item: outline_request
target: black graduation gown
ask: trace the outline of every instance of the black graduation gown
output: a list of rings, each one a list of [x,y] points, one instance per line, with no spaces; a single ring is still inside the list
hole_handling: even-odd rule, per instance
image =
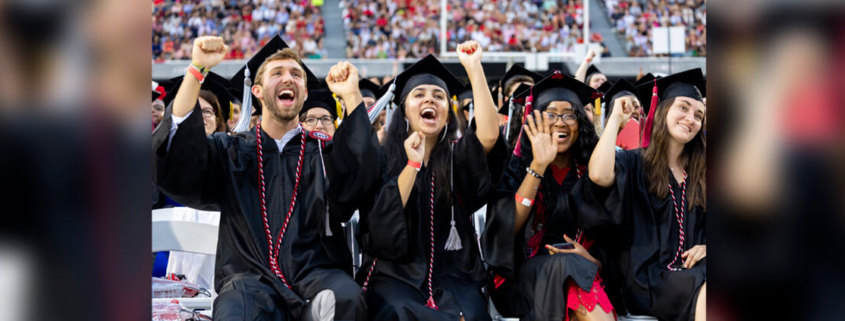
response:
[[[454,188],[452,195],[455,211],[456,226],[463,248],[457,251],[448,251],[444,249],[451,229],[451,204],[435,204],[434,233],[435,250],[432,283],[435,302],[439,310],[433,310],[425,305],[429,296],[427,279],[431,246],[430,241],[430,184],[432,169],[424,165],[419,172],[406,207],[402,206],[398,185],[398,176],[386,177],[372,206],[361,207],[362,228],[359,235],[364,253],[364,264],[357,278],[362,285],[371,269],[374,256],[378,259],[367,286],[366,294],[371,320],[458,320],[461,314],[468,320],[490,320],[485,297],[482,292],[485,282],[485,269],[481,259],[471,215],[482,206],[497,184],[507,159],[504,139],[500,136],[491,152],[486,156],[473,126],[454,146]]]
[[[550,255],[543,245],[566,242],[562,234],[575,237],[577,230],[577,223],[569,203],[567,194],[579,179],[575,170],[569,170],[562,183],[564,193],[556,196],[561,198],[553,209],[542,209],[545,213],[545,226],[539,227],[543,234],[540,248],[534,256],[529,258],[528,245],[535,232],[532,227],[538,219],[537,212],[539,204],[535,203],[524,226],[515,237],[513,233],[515,214],[515,196],[526,174],[525,168],[520,166],[519,158],[513,156],[497,191],[495,201],[488,205],[488,226],[482,237],[482,245],[490,248],[496,254],[486,256],[491,272],[488,288],[498,312],[507,317],[518,317],[522,320],[562,320],[566,315],[567,303],[566,282],[569,278],[586,291],[590,291],[599,267],[578,254],[560,254]],[[600,244],[595,243],[587,251],[601,261],[603,256]],[[543,175],[548,179],[554,179],[550,166]],[[556,197],[547,193],[543,197]]]
[[[363,319],[367,312],[360,287],[352,280],[351,257],[341,225],[352,215],[361,196],[373,192],[378,175],[367,167],[353,168],[344,163],[343,159],[358,158],[359,163],[378,162],[368,144],[352,144],[356,136],[372,135],[364,109],[352,114],[343,124],[361,122],[366,126],[340,126],[333,142],[340,145],[326,144],[322,149],[330,186],[324,176],[320,155],[320,141],[308,137],[296,204],[281,247],[278,261],[283,274],[292,288],[288,289],[270,269],[267,242],[259,201],[256,136],[254,131],[232,135],[221,133],[205,136],[200,108],[198,103],[193,112],[177,129],[167,152],[168,133],[172,123],[171,106],[166,111],[162,124],[153,133],[153,180],[163,192],[179,203],[202,210],[217,210],[221,212],[215,270],[215,288],[219,295],[214,303],[215,319],[298,319],[307,300],[326,288],[335,292],[337,319]],[[274,140],[262,131],[263,163],[266,186],[267,215],[274,243],[283,224],[290,204],[301,141],[299,134],[289,141],[280,153]],[[326,199],[330,206],[329,226],[334,236],[326,236]]]
[[[620,253],[618,259],[624,283],[622,291],[626,307],[633,315],[651,315],[663,320],[693,320],[696,302],[699,289],[706,280],[706,258],[701,260],[691,269],[675,272],[668,270],[667,266],[673,259],[678,248],[679,228],[671,196],[660,198],[648,192],[648,182],[644,171],[641,149],[616,152],[616,184],[607,190],[587,180],[580,181],[573,190],[573,199],[578,205],[578,216],[583,227],[590,229],[611,226],[620,226]],[[686,213],[684,219],[685,239],[683,250],[688,250],[695,245],[706,244],[706,212],[700,207],[695,207]],[[681,190],[673,175],[668,175],[675,195],[681,196]]]

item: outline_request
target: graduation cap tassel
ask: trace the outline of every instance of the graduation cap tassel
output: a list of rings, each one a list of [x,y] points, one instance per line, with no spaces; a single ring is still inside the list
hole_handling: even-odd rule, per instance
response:
[[[367,109],[368,114],[371,125],[377,120],[381,110],[385,109],[391,102],[393,98],[393,94],[395,89],[395,83],[396,79],[395,77],[386,93],[374,104]]]
[[[242,108],[240,115],[241,115],[233,131],[237,133],[244,132],[249,130],[249,125],[253,107],[252,102],[252,94],[251,92],[252,82],[250,78],[250,72],[247,65],[244,72],[244,86],[242,100]]]
[[[525,112],[523,116],[523,123],[525,123],[524,118],[532,112],[533,108],[533,87],[532,85],[530,94],[526,98],[525,108]],[[519,137],[517,138],[517,142],[514,149],[513,154],[519,157],[523,156],[522,155],[521,146],[521,137],[523,132],[524,131],[520,130]]]
[[[508,107],[508,116],[506,124],[505,137],[506,140],[510,139],[509,138],[510,126],[510,122],[512,118],[513,114],[514,107],[513,106],[513,95],[510,96]]]
[[[457,231],[456,226],[454,210],[454,204],[451,209],[452,213],[451,222],[451,227],[448,239],[446,240],[445,250],[450,251],[454,251],[461,250],[462,246],[460,238]],[[452,155],[450,166],[450,182],[452,190],[454,190],[453,164],[454,160],[454,154],[450,154]],[[454,142],[450,146],[451,151],[453,152]]]
[[[385,121],[383,127],[383,128],[387,129],[392,116],[393,110],[394,112],[395,105],[391,102],[389,106],[386,107],[386,114]]]
[[[642,142],[642,148],[647,148],[650,143],[653,125],[655,109],[656,109],[658,102],[658,92],[657,81],[655,78],[650,108],[645,124],[643,131]]]

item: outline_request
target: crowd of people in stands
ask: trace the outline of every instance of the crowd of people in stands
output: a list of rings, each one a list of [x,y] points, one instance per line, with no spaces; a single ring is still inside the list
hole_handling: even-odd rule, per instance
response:
[[[683,56],[706,56],[706,5],[704,0],[636,0],[632,1],[616,0],[605,0],[607,14],[613,24],[615,32],[625,39],[624,45],[629,56],[639,57],[654,56],[651,40],[651,32],[653,27],[663,27],[684,26],[687,30],[685,39],[686,45],[686,50]]]
[[[292,48],[305,58],[324,58],[327,54],[323,45],[324,19],[318,1],[273,0],[154,0],[152,11],[152,47],[153,59],[157,62],[168,60],[190,59],[192,41],[197,37],[210,35],[223,37],[231,46],[226,59],[244,59],[252,56],[276,34],[280,34]]]
[[[421,58],[430,53],[436,53],[439,49],[439,12],[440,4],[439,0],[377,1],[342,0],[341,4],[344,29],[347,35],[346,56],[350,58]]]

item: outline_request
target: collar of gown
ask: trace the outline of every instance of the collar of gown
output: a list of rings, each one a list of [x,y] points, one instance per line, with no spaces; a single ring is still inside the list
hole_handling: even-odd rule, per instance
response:
[[[280,153],[282,152],[285,145],[292,139],[299,134],[301,130],[301,126],[297,126],[297,127],[285,133],[281,139],[274,139],[277,145],[278,149]]]

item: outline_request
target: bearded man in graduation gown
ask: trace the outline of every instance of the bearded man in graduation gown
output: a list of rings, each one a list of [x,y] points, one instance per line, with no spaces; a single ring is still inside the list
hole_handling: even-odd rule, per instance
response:
[[[284,49],[269,55],[255,74],[256,81],[250,92],[263,104],[263,118],[252,130],[231,135],[216,133],[206,137],[197,98],[203,74],[222,60],[228,48],[220,37],[199,37],[194,42],[192,62],[174,102],[167,108],[161,124],[153,134],[153,179],[165,194],[184,205],[200,209],[221,211],[215,274],[215,289],[219,294],[213,305],[215,320],[360,320],[366,318],[367,312],[361,289],[352,279],[351,258],[340,223],[349,219],[364,193],[371,193],[375,184],[366,168],[349,168],[343,160],[357,158],[356,163],[375,162],[372,146],[346,141],[357,137],[369,137],[373,134],[364,108],[357,108],[361,103],[360,94],[342,98],[353,108],[347,121],[359,126],[342,126],[331,143],[328,136],[307,132],[298,124],[298,115],[308,94],[306,86],[306,68],[294,51]]]

